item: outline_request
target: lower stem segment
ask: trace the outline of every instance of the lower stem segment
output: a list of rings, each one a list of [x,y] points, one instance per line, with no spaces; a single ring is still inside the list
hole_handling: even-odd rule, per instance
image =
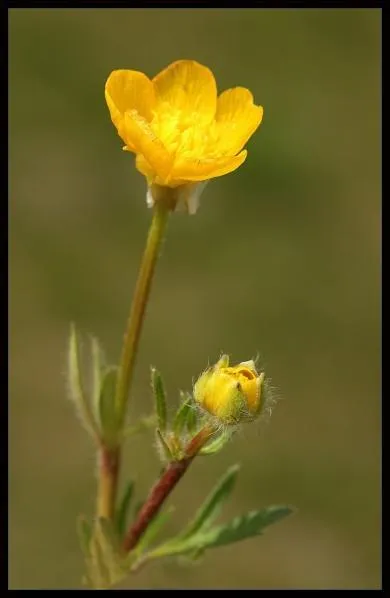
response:
[[[112,520],[114,516],[116,499],[118,484],[118,478],[120,462],[120,447],[110,449],[106,447],[101,447],[99,455],[99,474],[97,505],[97,515],[108,520]]]
[[[146,530],[150,523],[159,512],[165,501],[180,480],[199,451],[214,432],[214,429],[210,427],[205,427],[193,438],[186,448],[184,457],[178,461],[175,461],[169,464],[160,478],[152,488],[143,506],[139,512],[135,521],[126,534],[123,544],[123,549],[126,553],[135,548],[142,535]]]

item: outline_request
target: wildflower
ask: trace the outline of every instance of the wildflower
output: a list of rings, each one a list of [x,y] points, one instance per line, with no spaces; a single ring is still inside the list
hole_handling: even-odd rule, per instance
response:
[[[264,377],[264,373],[258,373],[253,360],[239,363],[235,366],[229,366],[229,357],[224,355],[214,366],[206,370],[198,379],[194,387],[194,398],[198,405],[221,422],[227,424],[234,424],[255,419],[260,413],[263,401],[262,392]]]
[[[214,76],[208,68],[195,61],[180,60],[171,64],[151,80],[143,73],[131,70],[115,70],[109,75],[105,87],[105,96],[112,120],[125,145],[123,149],[136,154],[136,168],[148,179],[148,203],[170,200],[172,210],[180,200],[185,203],[190,214],[196,211],[200,193],[206,181],[236,170],[246,160],[247,152],[243,148],[262,120],[263,109],[253,103],[253,97],[250,91],[242,87],[225,90],[218,98]]]

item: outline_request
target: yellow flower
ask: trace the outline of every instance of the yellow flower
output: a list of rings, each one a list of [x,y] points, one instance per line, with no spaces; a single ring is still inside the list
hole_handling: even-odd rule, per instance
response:
[[[199,195],[198,183],[234,171],[246,160],[247,152],[243,148],[262,120],[263,109],[253,103],[253,97],[250,91],[242,87],[226,90],[218,97],[214,76],[208,68],[195,61],[179,60],[170,65],[151,80],[143,73],[131,70],[115,70],[109,75],[105,87],[105,96],[112,120],[125,145],[124,149],[136,154],[136,168],[147,177],[148,185],[153,187],[150,202],[157,201],[161,192],[158,187],[180,188],[179,194],[170,194],[178,197],[184,191],[181,198],[188,202],[195,191]]]
[[[205,410],[225,424],[234,424],[255,419],[261,410],[263,402],[262,391],[264,379],[264,373],[258,373],[253,361],[242,362],[236,366],[229,366],[229,357],[224,355],[217,363],[202,374],[195,384],[193,393],[195,401]]]

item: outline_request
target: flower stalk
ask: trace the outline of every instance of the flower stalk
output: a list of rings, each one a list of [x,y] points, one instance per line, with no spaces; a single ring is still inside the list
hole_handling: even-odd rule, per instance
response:
[[[170,208],[166,202],[156,202],[153,208],[153,215],[139,272],[124,338],[116,388],[115,401],[115,410],[117,422],[117,441],[112,447],[102,443],[99,452],[98,487],[97,494],[97,515],[108,520],[112,520],[115,510],[121,455],[121,447],[122,433],[126,415],[127,402],[136,355],[139,343],[140,335],[151,287],[152,280],[167,222]]]
[[[156,263],[163,238],[170,209],[165,202],[156,202],[153,209],[153,216],[148,235],[145,249],[141,263],[131,308],[125,332],[119,369],[115,401],[119,426],[121,430],[125,419],[127,402],[141,331]]]

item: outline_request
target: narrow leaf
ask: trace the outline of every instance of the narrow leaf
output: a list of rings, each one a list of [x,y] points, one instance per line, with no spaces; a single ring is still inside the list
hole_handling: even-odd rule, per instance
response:
[[[142,536],[136,548],[136,553],[138,557],[147,549],[156,538],[162,529],[170,518],[174,510],[171,506],[167,511],[163,512],[164,511],[159,512],[148,526],[146,530]]]
[[[77,520],[77,530],[79,538],[81,548],[83,553],[86,558],[89,558],[90,554],[90,543],[92,535],[92,529],[90,524],[83,515],[80,515]]]
[[[155,400],[155,406],[159,428],[163,433],[166,430],[167,418],[166,397],[162,379],[160,374],[155,368],[151,368],[151,380],[152,388]]]
[[[213,529],[205,536],[202,542],[203,546],[210,548],[225,545],[246,539],[255,536],[260,535],[266,527],[278,521],[292,513],[292,508],[285,506],[271,506],[258,511],[254,511],[235,518],[229,523]]]
[[[99,432],[88,402],[84,388],[81,372],[81,363],[79,342],[75,326],[72,324],[69,338],[68,357],[68,383],[70,396],[76,406],[77,412],[84,426],[91,435],[98,441],[99,436]]]
[[[103,552],[100,540],[96,532],[92,537],[90,547],[91,553],[91,557],[89,571],[89,576],[93,589],[107,588],[110,582],[109,575],[105,561],[105,556]]]
[[[99,405],[100,401],[101,384],[102,374],[104,366],[104,356],[98,340],[92,336],[91,341],[91,347],[92,369],[92,405],[95,417],[97,421],[99,421],[100,415],[100,409]]]
[[[190,522],[185,530],[179,537],[182,539],[187,538],[197,533],[201,530],[208,528],[219,514],[223,505],[231,494],[239,471],[239,465],[234,465],[228,469],[226,473],[222,476],[209,495],[196,513],[194,519]]]
[[[133,481],[129,481],[125,489],[122,499],[118,508],[116,512],[115,519],[115,527],[120,537],[124,537],[123,536],[126,530],[128,513],[130,504],[133,494],[134,489],[134,485]]]
[[[93,586],[93,554],[93,550],[92,546],[93,540],[93,535],[92,524],[88,522],[84,515],[80,515],[77,520],[77,531],[81,549],[85,558],[86,572],[82,580],[83,585],[91,587]]]
[[[292,513],[293,509],[287,506],[272,506],[258,511],[254,511],[235,518],[230,522],[224,525],[214,527],[205,532],[201,530],[196,534],[192,535],[187,539],[177,541],[173,540],[168,542],[157,549],[150,554],[150,558],[156,558],[160,556],[177,555],[225,545],[260,535],[266,527],[274,523]]]
[[[119,552],[119,542],[112,525],[107,519],[99,518],[96,528],[96,538],[99,545],[101,557],[101,570],[108,586],[118,582],[124,576],[124,571],[123,560]]]
[[[119,538],[115,530],[113,523],[107,519],[100,517],[97,524],[98,534],[102,546],[105,552],[109,553],[114,560],[116,560],[119,553],[120,547],[120,543]]]

